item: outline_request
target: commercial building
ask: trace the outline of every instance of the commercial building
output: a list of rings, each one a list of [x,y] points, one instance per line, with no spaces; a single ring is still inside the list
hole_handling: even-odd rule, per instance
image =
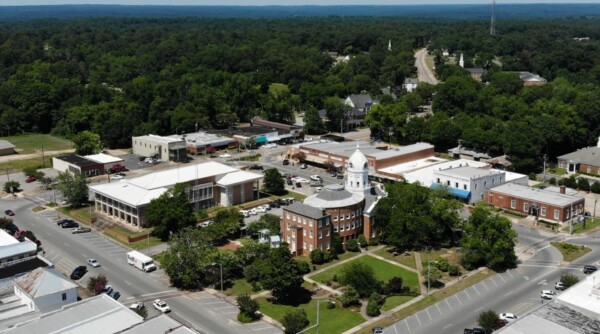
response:
[[[199,154],[206,153],[206,149],[211,147],[217,150],[222,149],[235,148],[238,144],[237,140],[221,135],[200,131],[198,132],[167,136],[167,138],[171,138],[180,141],[184,141],[188,152],[192,154]]]
[[[559,193],[545,189],[535,188],[519,184],[511,183],[507,183],[487,190],[485,199],[488,204],[501,208],[524,213],[543,220],[555,221],[561,223],[568,222],[584,212],[585,204],[585,199],[580,197],[566,194],[564,185]]]
[[[6,140],[0,140],[0,156],[8,155],[16,153],[15,152],[15,147],[13,144]]]
[[[149,134],[150,135],[136,137],[132,137],[132,150],[134,154],[146,157],[154,157],[163,161],[187,161],[187,153],[185,140]]]
[[[157,198],[177,184],[182,183],[190,186],[189,199],[195,209],[204,208],[220,205],[224,206],[237,205],[258,198],[259,181],[265,176],[245,171],[218,162],[210,161],[152,173],[142,176],[104,184],[94,185],[89,187],[94,206],[95,213],[112,220],[140,227],[145,224],[145,208],[151,200]]]
[[[104,174],[105,170],[104,168],[104,164],[97,161],[90,160],[78,155],[67,155],[63,156],[53,157],[52,162],[53,168],[61,172],[69,172],[75,174],[80,174],[89,177],[100,175]]]
[[[0,267],[4,267],[9,266],[14,263],[22,261],[29,258],[36,257],[38,247],[37,244],[25,238],[21,242],[7,232],[1,229],[0,230]]]
[[[598,141],[598,146],[583,148],[573,152],[557,157],[558,163],[558,167],[564,169],[571,174],[581,172],[591,174],[600,174],[600,138]]]
[[[251,138],[259,146],[268,143],[288,143],[294,141],[293,135],[287,130],[283,130],[271,127],[254,125],[252,126],[247,126],[233,127],[227,130],[224,130],[223,133],[230,136],[242,145],[248,145]]]
[[[268,128],[277,129],[279,134],[280,140],[284,140],[288,138],[299,139],[304,137],[304,132],[301,126],[285,124],[266,120],[264,120],[258,117],[254,117],[251,121],[251,126],[259,126],[264,128]]]
[[[426,143],[419,143],[397,148],[378,147],[366,141],[350,141],[346,142],[313,142],[299,145],[288,149],[287,154],[292,155],[297,152],[302,152],[306,155],[305,160],[314,164],[325,165],[329,164],[335,167],[342,169],[346,166],[349,158],[354,152],[357,146],[359,151],[366,156],[368,163],[368,168],[373,175],[383,168],[407,162],[434,156],[434,149],[433,145]]]
[[[485,190],[496,186],[502,184],[506,181],[505,176],[505,172],[501,171],[478,168],[467,166],[443,169],[433,171],[433,175],[434,179],[431,188],[437,188],[444,187],[454,196],[470,204],[476,203],[484,199]]]
[[[325,187],[317,194],[307,197],[303,203],[297,203],[284,208],[280,228],[283,240],[289,244],[290,251],[297,255],[308,255],[315,249],[328,250],[331,246],[334,235],[340,236],[343,244],[363,234],[368,240],[376,236],[376,219],[374,215],[377,202],[387,194],[381,188],[371,185],[369,178],[369,162],[358,146],[347,161],[345,185],[329,185]]]
[[[151,333],[178,334],[198,334],[198,332],[194,331],[178,322],[173,319],[164,313],[160,315],[147,320],[140,324],[135,325],[131,328],[118,333],[121,334],[147,334]]]
[[[66,305],[77,302],[78,296],[78,285],[67,279],[52,268],[38,268],[30,272],[13,280],[14,284],[14,294],[19,299],[18,303],[30,311],[49,312],[60,308]]]

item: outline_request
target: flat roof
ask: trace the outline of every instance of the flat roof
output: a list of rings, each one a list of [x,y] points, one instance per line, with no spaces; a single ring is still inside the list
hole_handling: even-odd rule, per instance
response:
[[[432,144],[424,143],[418,143],[402,147],[387,149],[387,150],[378,148],[373,142],[362,141],[328,142],[322,142],[316,141],[299,145],[300,149],[305,148],[313,149],[348,158],[356,151],[358,144],[358,148],[365,156],[373,158],[377,160],[381,160],[404,155],[426,149],[433,148]]]
[[[148,204],[151,200],[157,198],[177,183],[187,183],[195,180],[212,177],[216,178],[215,185],[221,185],[225,186],[262,179],[264,175],[248,172],[239,173],[241,170],[213,160],[199,164],[192,164],[177,168],[159,171],[134,178],[125,179],[115,182],[90,186],[89,189],[93,192],[101,194],[132,206],[139,206]]]
[[[55,158],[66,162],[80,167],[84,167],[98,165],[99,163],[95,161],[90,160],[78,155],[67,155],[63,156],[59,156],[55,157]]]
[[[135,139],[146,141],[151,141],[165,144],[177,142],[181,141],[181,140],[173,138],[156,135],[150,134],[148,135],[141,136],[135,137],[132,138]]]
[[[37,249],[37,245],[33,242],[26,238],[21,242],[16,239],[5,231],[0,229],[0,259],[10,258],[16,255],[23,254],[35,253]]]
[[[560,207],[565,207],[584,199],[581,197],[568,195],[554,192],[543,189],[531,187],[513,183],[506,183],[488,190],[514,197],[533,200],[537,202],[548,204]]]
[[[434,171],[444,169],[451,168],[455,168],[465,166],[469,166],[479,168],[490,166],[487,163],[464,159],[459,159],[457,160],[444,160],[444,162],[439,163],[435,164],[409,172],[405,173],[403,176],[406,181],[410,183],[417,182],[423,186],[429,187],[432,183],[434,178]]]
[[[479,178],[483,176],[496,175],[503,173],[505,173],[500,171],[496,171],[489,169],[478,168],[470,166],[464,166],[460,167],[451,168],[444,169],[438,170],[434,170],[434,175],[442,175],[464,179],[469,180],[473,178]]]
[[[96,296],[71,304],[65,306],[59,310],[43,314],[36,318],[23,323],[17,324],[11,328],[0,331],[0,333],[21,333],[36,334],[59,333],[112,334],[126,329],[143,322],[143,318],[106,294],[101,294]]]
[[[111,163],[123,162],[124,160],[120,158],[109,155],[102,153],[97,154],[84,156],[84,158],[100,163],[104,164]]]
[[[386,173],[395,174],[400,176],[404,173],[417,170],[426,167],[434,165],[448,161],[448,160],[436,157],[429,157],[427,158],[415,160],[408,162],[387,167],[379,170]]]
[[[237,142],[236,140],[222,135],[200,131],[200,132],[189,133],[178,135],[171,135],[167,137],[185,141],[187,145],[196,146],[196,147],[201,146],[215,145],[216,146],[225,145]]]
[[[527,175],[513,172],[496,169],[491,169],[495,171],[504,172],[505,174],[505,181],[508,182],[519,180],[525,178],[523,179],[528,180],[528,176]]]
[[[121,334],[138,334],[159,333],[182,334],[197,334],[196,332],[184,326],[170,317],[164,314],[155,317],[147,320],[140,324],[138,324],[131,328],[118,333]]]

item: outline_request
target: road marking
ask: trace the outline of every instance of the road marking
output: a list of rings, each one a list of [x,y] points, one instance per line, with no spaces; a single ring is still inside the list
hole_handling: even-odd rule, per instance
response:
[[[52,236],[52,234],[48,232],[45,233],[49,236]]]
[[[534,250],[537,252],[539,252],[551,246],[551,244],[550,246],[549,244],[541,248]]]
[[[512,292],[512,291],[508,292],[503,296],[507,296],[513,293]]]
[[[506,282],[506,280],[501,276],[503,275],[496,275],[503,280],[503,282],[507,283]]]
[[[174,289],[175,290],[169,290],[158,292],[146,294],[141,295],[140,297],[142,297],[154,295],[167,293],[172,292],[179,291]]]
[[[445,299],[447,305],[450,309],[451,311],[452,309],[452,308],[448,301],[448,298]]]
[[[411,331],[411,329],[409,325],[408,324],[407,318],[405,318],[405,323],[407,327],[409,332]]]
[[[125,280],[123,281],[130,286],[132,286],[132,284]]]
[[[547,281],[545,280],[543,280],[539,282],[538,281],[537,285],[547,285]]]
[[[216,307],[211,308],[211,309],[216,310],[224,309],[229,308],[235,308],[231,305],[226,305],[228,306]]]
[[[396,326],[398,324],[394,324],[393,327],[396,334],[400,334],[398,332],[398,330]],[[410,332],[410,329],[409,330]]]
[[[70,247],[69,246],[67,243],[63,242],[63,243],[66,247]]]
[[[484,308],[480,307],[479,308],[475,310],[475,313],[483,309]]]
[[[474,284],[473,288],[479,296],[481,295],[477,289],[475,285]]]
[[[445,326],[442,328],[445,329],[451,326],[453,324],[449,324]]]
[[[415,316],[419,324],[419,326],[423,326],[422,325],[419,318],[417,313],[415,313]]]
[[[481,281],[481,283],[486,289],[487,290],[489,291],[489,289],[483,281]]]
[[[490,279],[494,284],[497,288],[498,286],[496,282],[495,282],[493,278],[490,277]]]
[[[429,316],[430,320],[433,320],[428,310],[428,307],[426,310],[427,315]]]
[[[187,326],[187,322],[191,323],[193,326],[194,327],[200,330],[201,332],[206,333],[208,334],[209,332],[204,329],[200,326],[199,326],[195,323],[192,321],[187,319],[181,315],[176,312],[173,311],[172,313],[173,313],[185,321]]]
[[[510,271],[505,272],[512,278],[514,278],[512,274],[511,275]]]
[[[465,294],[466,294],[470,301],[472,301],[472,299],[468,293],[467,290],[463,290]]]
[[[462,305],[462,301],[458,298],[458,294],[457,294],[455,295],[454,295],[461,305]]]
[[[441,314],[439,315],[443,315],[443,314],[440,309],[439,307],[439,303],[437,303],[435,304],[437,308],[439,313]]]
[[[81,255],[85,258],[87,258],[87,255],[83,254]]]
[[[524,276],[524,278],[527,282],[529,279],[529,277],[528,276]]]
[[[131,296],[133,297],[129,297],[125,299],[134,299],[136,297]]]

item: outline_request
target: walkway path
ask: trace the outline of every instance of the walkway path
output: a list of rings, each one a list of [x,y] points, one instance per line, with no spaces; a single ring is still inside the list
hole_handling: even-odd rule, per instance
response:
[[[5,156],[0,157],[0,163],[11,161],[42,157],[42,153],[43,152],[39,151],[38,152],[30,154],[16,154]],[[76,149],[69,149],[65,150],[49,151],[44,151],[44,156],[47,157],[64,153],[74,153]]]
[[[423,271],[422,262],[421,256],[419,252],[414,252],[417,272],[418,272],[419,284],[421,295],[426,295],[427,293],[425,278],[420,274]]]

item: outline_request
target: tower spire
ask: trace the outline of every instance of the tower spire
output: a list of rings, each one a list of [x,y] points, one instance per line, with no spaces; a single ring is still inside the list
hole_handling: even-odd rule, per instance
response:
[[[492,3],[492,12],[490,28],[490,35],[494,36],[496,35],[495,24],[495,4],[496,4],[495,0],[493,0]]]
[[[391,51],[392,49],[392,47],[391,38],[388,43],[388,51]]]

